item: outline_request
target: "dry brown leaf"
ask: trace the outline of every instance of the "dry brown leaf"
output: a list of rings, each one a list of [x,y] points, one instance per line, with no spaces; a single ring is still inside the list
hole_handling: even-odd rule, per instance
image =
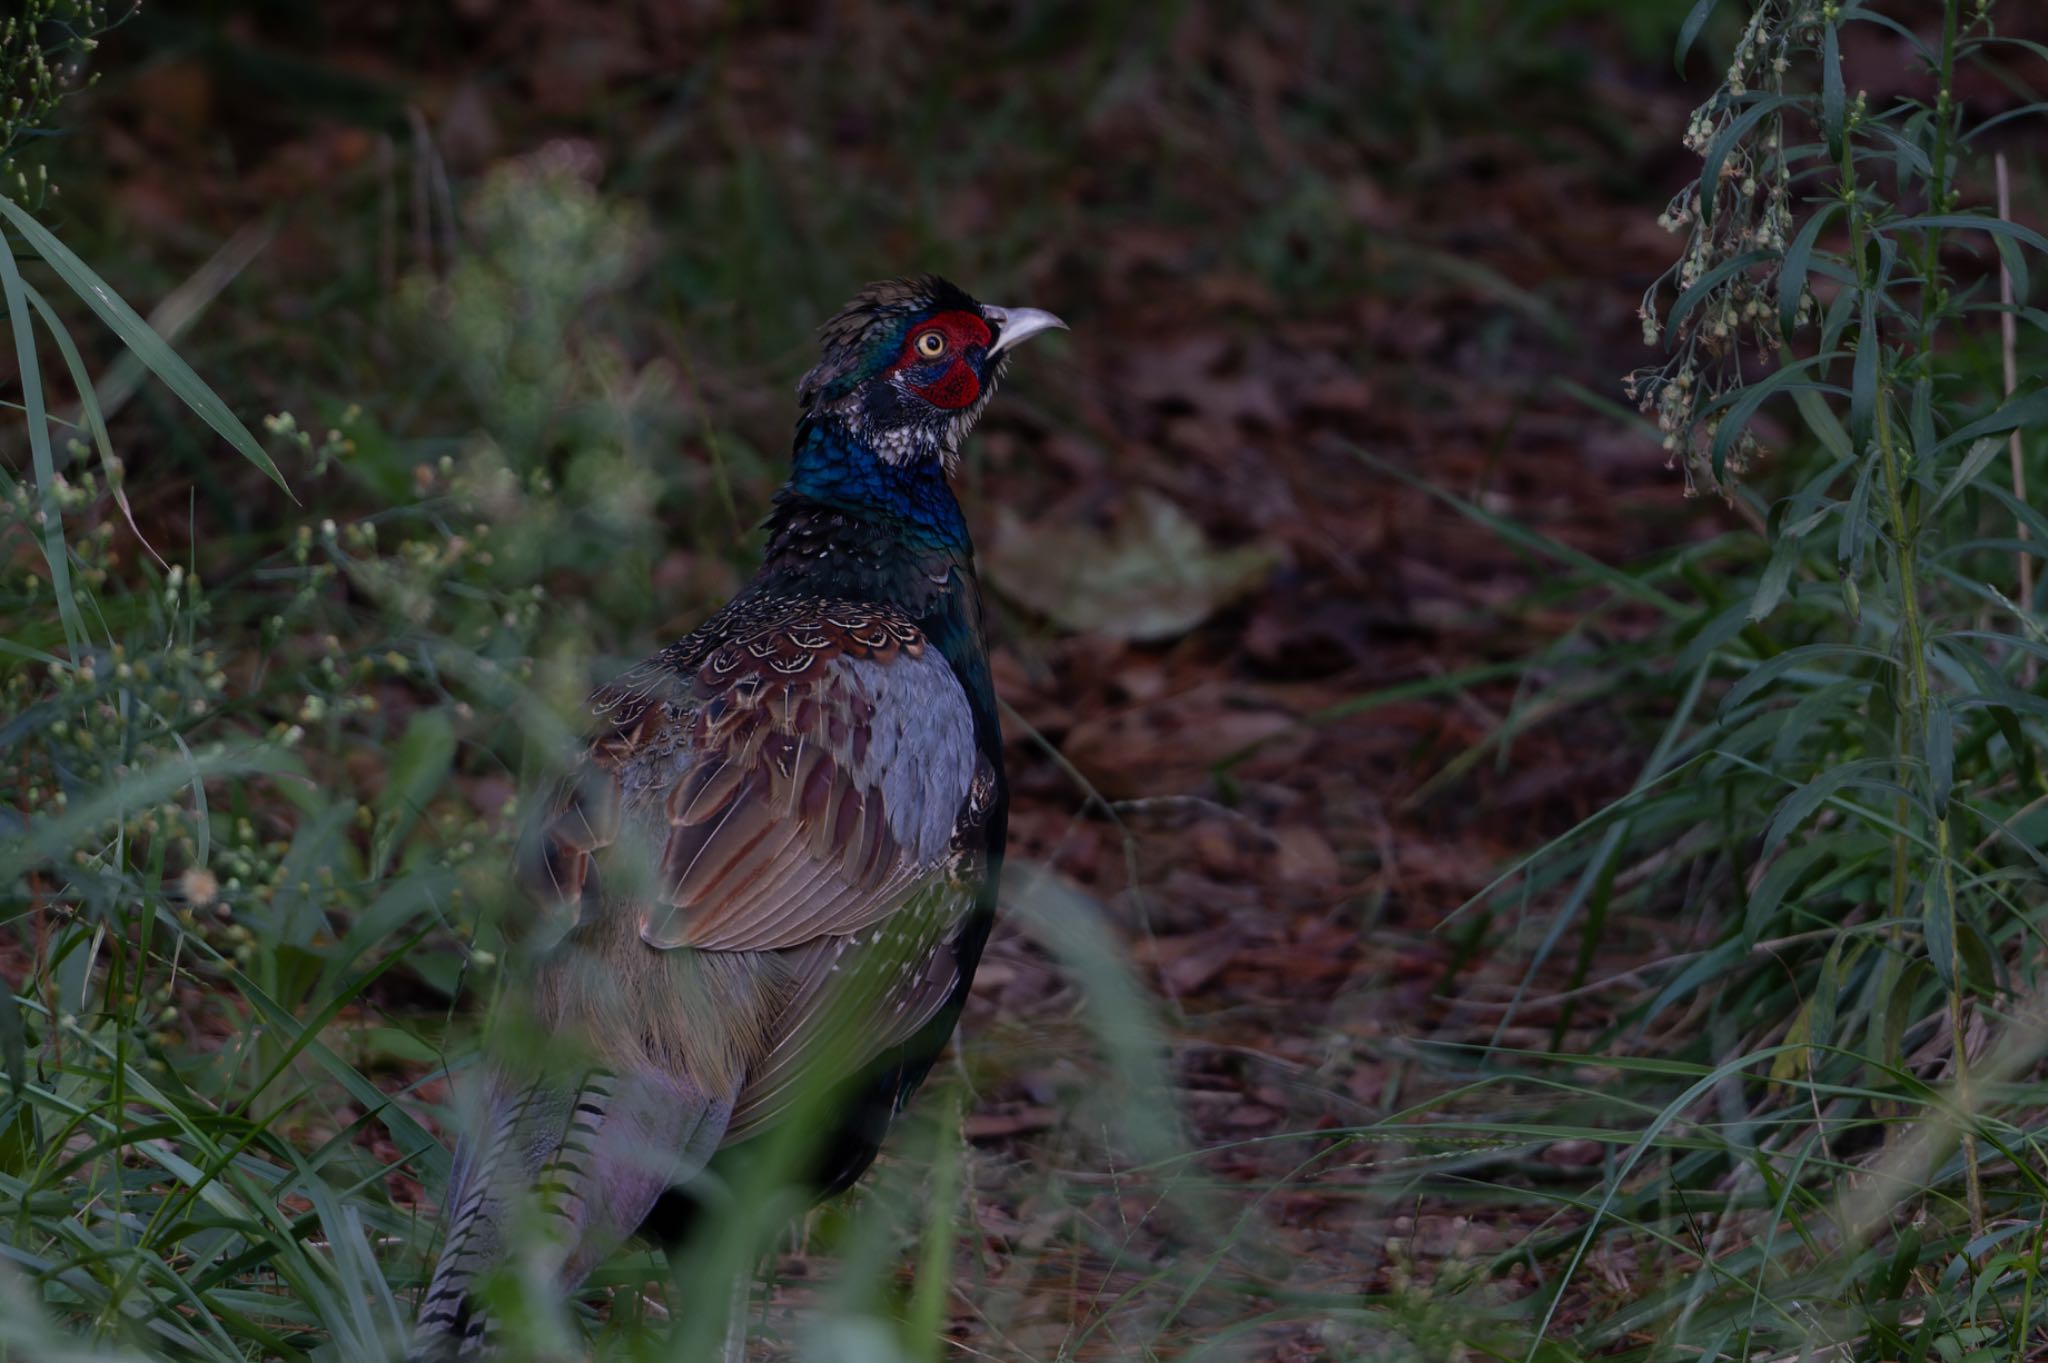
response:
[[[1277,559],[1271,550],[1259,544],[1221,550],[1211,547],[1200,527],[1175,504],[1156,493],[1140,491],[1127,502],[1123,513],[1107,531],[1047,522],[1029,526],[1005,510],[987,564],[995,585],[1007,595],[1069,630],[1097,632],[1135,641],[1158,641],[1184,634],[1226,604],[1261,584]]]

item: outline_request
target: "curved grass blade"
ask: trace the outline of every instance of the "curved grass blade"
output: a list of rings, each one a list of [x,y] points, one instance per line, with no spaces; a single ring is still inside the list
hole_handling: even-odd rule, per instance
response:
[[[40,293],[24,281],[27,296],[53,337],[65,362],[75,389],[80,395],[83,415],[101,457],[109,491],[135,537],[158,563],[168,569],[169,565],[140,530],[125,490],[120,486],[116,472],[117,464],[101,407],[83,360],[62,321]]]
[[[75,659],[85,638],[84,622],[71,590],[68,555],[56,493],[56,469],[25,286],[4,233],[0,233],[0,287],[4,292],[14,337],[32,462],[37,481],[43,526],[43,551],[50,570],[69,652]]]
[[[147,322],[101,280],[97,274],[24,209],[6,196],[0,196],[0,214],[115,333],[130,351],[224,439],[296,501],[282,474],[254,436],[213,391]]]

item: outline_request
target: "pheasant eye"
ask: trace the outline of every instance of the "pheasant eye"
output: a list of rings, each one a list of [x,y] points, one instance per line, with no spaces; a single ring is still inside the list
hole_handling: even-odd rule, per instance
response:
[[[918,353],[926,359],[936,359],[943,355],[947,348],[947,340],[944,334],[938,331],[928,331],[915,338],[915,347]]]

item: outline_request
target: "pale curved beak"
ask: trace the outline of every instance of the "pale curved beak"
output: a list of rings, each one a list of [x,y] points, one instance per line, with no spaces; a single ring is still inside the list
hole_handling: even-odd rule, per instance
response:
[[[1033,308],[1005,308],[985,304],[981,310],[986,320],[994,326],[997,334],[987,353],[991,358],[1006,351],[1032,336],[1051,329],[1068,329],[1066,323],[1050,312]]]

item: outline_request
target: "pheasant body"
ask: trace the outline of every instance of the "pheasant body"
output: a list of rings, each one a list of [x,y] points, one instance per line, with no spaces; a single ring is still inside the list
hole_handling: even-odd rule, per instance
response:
[[[596,735],[550,804],[538,841],[532,892],[565,926],[532,972],[522,1015],[538,1046],[497,1048],[485,1068],[479,1131],[459,1148],[444,1250],[420,1310],[416,1360],[487,1354],[493,1326],[478,1287],[519,1259],[513,1245],[540,1244],[541,1275],[563,1295],[636,1230],[672,1240],[691,1214],[690,1184],[717,1155],[795,1116],[827,1115],[812,1135],[811,1185],[825,1195],[856,1181],[953,1030],[992,922],[1008,802],[971,540],[946,478],[960,442],[992,392],[1009,344],[1053,324],[1048,314],[987,308],[931,277],[873,285],[824,327],[822,361],[804,379],[791,479],[777,497],[762,567],[747,587],[703,625],[591,695]]]

